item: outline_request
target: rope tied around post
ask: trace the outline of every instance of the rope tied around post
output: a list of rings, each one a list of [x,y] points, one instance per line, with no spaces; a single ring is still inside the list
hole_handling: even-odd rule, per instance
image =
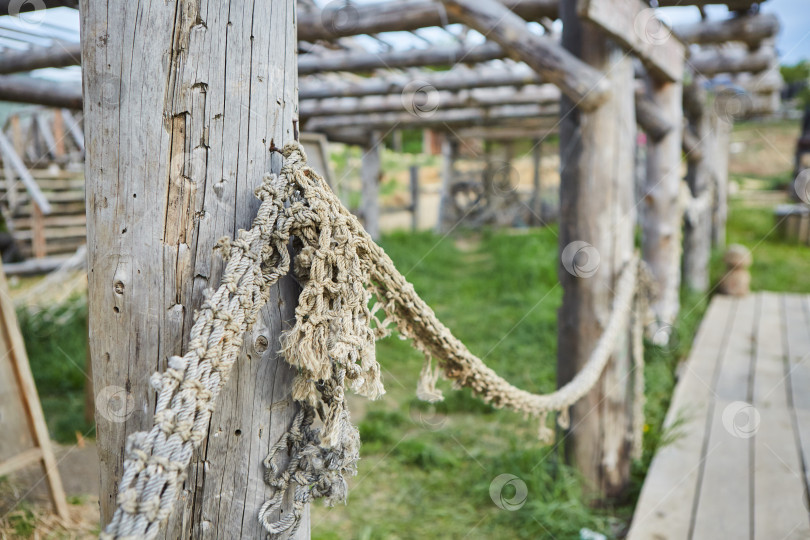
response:
[[[568,424],[568,407],[590,391],[599,380],[621,334],[631,323],[638,327],[646,313],[647,280],[639,279],[639,257],[629,260],[616,282],[613,310],[602,335],[587,364],[569,383],[551,394],[532,394],[510,384],[465,347],[441,322],[353,215],[345,208],[320,175],[308,166],[301,144],[292,141],[283,148],[284,163],[279,175],[266,175],[256,193],[262,203],[250,230],[240,230],[235,240],[222,239],[216,248],[228,259],[219,287],[209,294],[196,316],[186,354],[170,358],[166,372],[153,374],[152,383],[159,395],[152,430],[129,436],[116,513],[101,538],[155,538],[161,521],[169,516],[192,455],[205,436],[216,397],[227,380],[242,345],[242,337],[269,298],[269,288],[291,269],[302,285],[294,326],[281,337],[282,352],[287,362],[298,369],[291,394],[301,407],[286,434],[272,447],[265,461],[267,483],[276,490],[260,509],[258,518],[268,532],[295,534],[306,503],[322,497],[329,505],[346,499],[346,475],[355,475],[360,442],[344,399],[344,387],[373,400],[384,394],[374,341],[389,334],[391,324],[427,358],[418,389],[419,398],[442,399],[435,385],[439,371],[493,406],[515,410],[540,419],[540,438],[547,441],[554,433],[544,422],[549,412],[557,412],[561,427]],[[293,510],[279,517],[282,499],[294,483]],[[633,331],[635,366],[639,370],[642,331]],[[635,386],[637,403],[643,398],[643,371]],[[287,249],[290,242],[297,254],[293,263]],[[323,422],[323,429],[313,427],[316,416]],[[639,424],[634,418],[635,438],[640,438]],[[285,447],[290,460],[282,467]],[[386,316],[381,322],[376,313],[380,308]],[[378,302],[369,309],[372,294]]]

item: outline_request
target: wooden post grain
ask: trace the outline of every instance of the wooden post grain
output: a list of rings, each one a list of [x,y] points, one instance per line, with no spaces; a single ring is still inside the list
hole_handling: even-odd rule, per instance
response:
[[[267,150],[292,140],[297,102],[295,1],[291,0],[211,2],[153,2],[149,4],[101,0],[85,0],[81,12],[85,137],[90,349],[96,395],[97,440],[101,473],[100,505],[102,525],[109,521],[115,508],[127,435],[151,428],[156,395],[149,385],[150,374],[166,367],[168,357],[185,352],[194,313],[204,301],[204,290],[218,286],[225,262],[212,250],[218,240],[250,225],[260,203],[253,193],[267,171],[279,172],[282,157]],[[290,325],[300,290],[290,276],[271,289],[270,299],[245,339],[242,352],[216,402],[206,439],[193,455],[181,493],[161,533],[161,538],[261,538],[267,535],[258,519],[259,508],[274,491],[264,482],[263,458],[288,428],[297,410],[289,394],[294,372],[278,354],[280,333]],[[132,405],[114,410],[103,398],[113,395]],[[309,538],[308,515],[295,538]],[[292,508],[288,499],[282,511]]]
[[[441,189],[437,225],[437,232],[443,233],[453,225],[450,222],[451,189],[455,179],[455,162],[458,152],[458,141],[448,133],[442,141],[441,151],[442,155],[441,183]]]
[[[414,233],[418,230],[419,222],[419,200],[420,196],[419,183],[419,166],[414,165],[409,168],[411,204],[411,228]]]
[[[634,151],[636,128],[633,99],[633,62],[617,44],[577,17],[575,2],[561,0],[560,7],[564,27],[562,39],[566,49],[603,74],[612,90],[608,99],[595,111],[585,112],[568,98],[562,99],[560,133],[561,174],[559,243],[561,258],[558,272],[563,291],[562,304],[558,313],[558,386],[567,383],[588,361],[612,311],[613,291],[617,278],[633,257],[634,204]],[[614,353],[595,388],[571,408],[571,429],[565,442],[568,456],[584,479],[588,491],[599,499],[621,494],[629,482],[631,443],[632,378],[628,331],[620,334]]]
[[[379,223],[379,185],[381,173],[381,161],[382,141],[378,132],[372,132],[368,143],[363,149],[361,178],[362,182],[362,192],[361,199],[363,220],[365,229],[373,239],[378,239],[380,234]]]
[[[679,202],[681,179],[682,111],[682,82],[659,82],[649,79],[649,98],[670,123],[671,129],[660,138],[648,137],[646,179],[642,204],[642,256],[653,274],[658,292],[657,297],[651,306],[660,324],[673,324],[678,313],[681,276],[681,261],[682,213]]]
[[[707,105],[706,91],[701,87],[700,82],[696,81],[684,88],[684,112],[688,122],[688,127],[695,135],[698,151],[696,155],[687,154],[688,169],[686,179],[693,198],[693,211],[687,211],[684,228],[682,272],[684,285],[697,292],[705,292],[709,286],[709,263],[711,248],[711,204],[705,204],[704,199],[711,196],[712,172],[712,149],[713,143],[711,110]]]

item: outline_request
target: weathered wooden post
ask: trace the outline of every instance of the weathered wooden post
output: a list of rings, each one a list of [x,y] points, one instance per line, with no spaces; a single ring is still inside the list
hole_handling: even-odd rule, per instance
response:
[[[560,13],[563,24],[562,44],[569,51],[600,72],[609,83],[611,91],[607,100],[596,110],[584,111],[566,95],[561,102],[560,146],[561,170],[559,243],[561,260],[558,272],[564,293],[558,316],[558,385],[566,384],[587,363],[612,311],[613,289],[618,277],[633,256],[634,200],[634,149],[636,126],[634,103],[632,58],[598,29],[578,17],[576,2],[560,0]],[[566,450],[593,494],[601,497],[618,495],[629,481],[631,442],[628,429],[632,407],[629,329],[619,337],[615,352],[596,387],[571,408],[571,431],[566,441]]]
[[[713,195],[712,191],[712,175],[711,152],[713,145],[711,111],[706,105],[706,91],[697,80],[684,88],[683,108],[689,127],[697,141],[697,152],[687,154],[688,165],[686,178],[693,198],[690,209],[687,209],[684,228],[683,251],[683,282],[690,289],[700,292],[708,291],[709,283],[708,268],[711,250],[712,222],[711,212]]]
[[[411,228],[413,232],[417,231],[419,223],[419,200],[420,196],[419,183],[419,167],[415,165],[410,167],[409,172],[410,185],[411,205],[410,209],[411,213]]]
[[[725,114],[717,114],[713,116],[714,124],[713,128],[714,138],[713,166],[715,185],[715,198],[712,213],[712,246],[720,248],[724,247],[726,242],[726,223],[728,215],[729,154],[730,136],[733,125],[733,117],[727,110]]]
[[[380,234],[379,225],[379,186],[381,171],[381,151],[382,141],[379,132],[371,132],[368,144],[363,149],[361,178],[362,184],[361,195],[362,213],[365,229],[373,239],[378,239]]]
[[[455,162],[458,152],[458,140],[447,133],[443,140],[441,150],[442,158],[441,181],[442,179],[437,226],[437,232],[444,232],[451,226],[450,221],[451,190],[455,179]]]
[[[542,214],[542,178],[541,173],[543,139],[534,139],[532,150],[533,172],[532,195],[530,201],[531,220],[534,225],[542,225],[544,220]]]
[[[156,397],[148,382],[153,371],[165,369],[168,357],[186,351],[194,310],[201,306],[206,288],[217,286],[225,263],[212,250],[218,240],[250,225],[259,203],[253,193],[265,172],[280,170],[280,155],[267,151],[292,139],[297,106],[295,0],[256,2],[235,0],[226,3],[82,1],[81,18],[86,157],[90,349],[96,393],[96,418],[101,471],[101,522],[108,523],[114,511],[127,435],[150,428]],[[207,438],[192,458],[187,480],[162,535],[166,538],[258,538],[267,535],[258,520],[259,507],[273,492],[264,482],[263,458],[289,426],[296,410],[289,393],[294,372],[278,355],[280,333],[293,319],[298,289],[292,277],[280,282],[245,342],[242,353],[216,403]],[[309,537],[307,517],[297,537]]]
[[[672,126],[662,138],[648,137],[646,179],[643,201],[642,244],[642,256],[654,276],[659,294],[651,306],[660,325],[671,325],[675,320],[679,311],[679,300],[681,276],[682,228],[682,213],[679,202],[681,181],[682,111],[682,81],[662,81],[648,78],[648,95]],[[655,334],[657,339],[669,338],[669,332],[664,335]]]

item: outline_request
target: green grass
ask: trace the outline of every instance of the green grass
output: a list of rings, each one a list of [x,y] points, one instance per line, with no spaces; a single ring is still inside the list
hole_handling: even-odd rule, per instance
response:
[[[562,448],[541,447],[536,437],[536,424],[508,411],[497,411],[475,399],[467,390],[454,390],[444,383],[445,401],[435,405],[421,403],[413,397],[422,359],[407,343],[393,337],[379,343],[378,352],[388,393],[381,401],[368,403],[360,427],[363,446],[358,478],[350,480],[349,505],[334,509],[312,508],[313,539],[356,538],[577,538],[583,526],[616,537],[631,517],[634,496],[620,504],[596,509],[584,498],[577,474],[562,462]],[[556,360],[556,313],[563,293],[557,282],[557,230],[549,228],[516,235],[505,232],[485,232],[480,235],[442,239],[430,233],[388,235],[382,245],[445,324],[490,366],[516,385],[535,392],[549,392],[555,388]],[[634,482],[630,495],[636,494],[655,449],[672,437],[660,430],[674,384],[674,368],[685,355],[707,303],[699,297],[684,297],[684,313],[676,328],[678,338],[672,348],[648,348],[646,371],[648,395],[644,458],[634,466]],[[490,484],[499,474],[513,474],[526,483],[528,493],[525,506],[512,513],[498,508],[489,497]]]
[[[358,477],[351,479],[348,505],[328,510],[316,503],[312,511],[313,538],[320,540],[343,538],[577,538],[583,526],[617,538],[632,514],[633,505],[654,452],[677,436],[677,429],[665,433],[661,426],[673,392],[675,367],[685,357],[708,301],[704,295],[684,295],[674,343],[667,348],[647,347],[645,373],[647,395],[644,457],[633,465],[633,482],[626,500],[595,509],[583,495],[578,475],[562,461],[563,449],[543,447],[537,442],[537,424],[511,412],[495,410],[473,397],[468,390],[453,390],[447,382],[441,382],[446,400],[431,406],[413,397],[423,358],[406,343],[393,336],[378,343],[378,356],[388,394],[376,403],[350,397],[363,442]],[[519,234],[488,231],[443,239],[429,232],[386,235],[382,242],[391,257],[445,324],[491,367],[518,386],[537,393],[554,390],[556,367],[556,313],[563,293],[557,283],[557,241],[554,227]],[[21,315],[21,324],[51,433],[58,441],[75,441],[75,431],[87,432],[83,409],[86,311],[61,322],[55,317]],[[753,284],[754,289],[810,291],[806,251],[775,238],[771,209],[748,208],[733,202],[728,227],[729,241],[746,244],[754,251]],[[529,489],[525,505],[517,511],[503,511],[490,500],[490,483],[500,474],[516,475]],[[720,256],[715,254],[711,265],[714,283],[723,274]],[[28,521],[22,515],[19,525],[23,529]]]
[[[757,207],[735,200],[730,203],[730,212],[727,224],[728,243],[736,243],[744,245],[752,251],[753,263],[750,270],[752,277],[751,286],[752,290],[764,290],[780,292],[810,292],[810,253],[806,247],[785,241],[779,237],[772,207]],[[726,269],[722,261],[722,253],[714,253],[711,264],[713,282],[717,283]]]
[[[94,425],[84,420],[84,396],[86,353],[87,317],[86,304],[73,300],[67,304],[45,313],[30,314],[23,310],[18,311],[18,317],[28,353],[30,363],[52,439],[62,443],[76,442],[76,431],[85,436],[94,435]],[[63,316],[69,309],[74,315]]]

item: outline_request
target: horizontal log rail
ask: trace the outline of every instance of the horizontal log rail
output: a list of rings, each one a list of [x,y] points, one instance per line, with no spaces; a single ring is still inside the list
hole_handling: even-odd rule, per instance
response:
[[[608,81],[600,73],[572,54],[551,38],[532,33],[527,26],[526,21],[496,0],[441,0],[448,13],[501,46],[511,58],[524,62],[546,80],[558,86],[563,93],[584,110],[591,110],[597,107],[608,98],[610,90]]]

